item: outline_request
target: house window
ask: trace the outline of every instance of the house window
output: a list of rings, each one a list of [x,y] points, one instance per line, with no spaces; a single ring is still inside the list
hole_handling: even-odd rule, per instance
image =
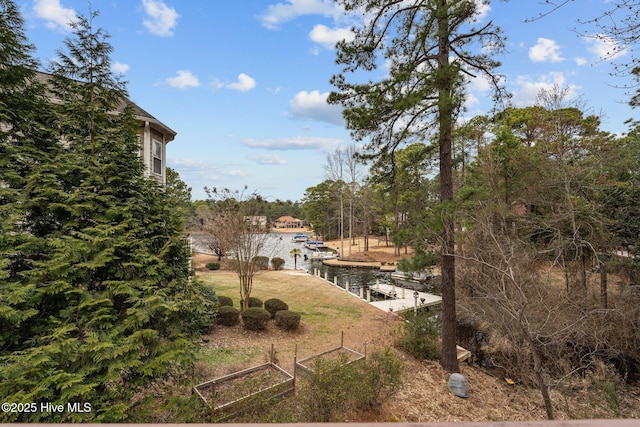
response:
[[[156,140],[153,140],[153,173],[155,174],[162,175],[162,143]]]

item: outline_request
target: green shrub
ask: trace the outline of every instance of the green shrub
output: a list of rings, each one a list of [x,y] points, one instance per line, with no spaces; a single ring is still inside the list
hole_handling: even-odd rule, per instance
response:
[[[223,296],[218,296],[218,302],[219,306],[226,306],[233,307],[233,300],[231,297]]]
[[[269,265],[269,258],[265,256],[255,256],[252,260],[255,265],[261,270],[267,270]]]
[[[248,300],[248,306],[249,308],[253,307],[262,308],[263,306],[263,302],[261,299],[254,297],[249,297]],[[244,308],[244,300],[240,300],[240,306]]]
[[[239,311],[233,307],[227,306],[221,306],[218,311],[217,323],[224,326],[233,326],[239,323]]]
[[[276,298],[272,298],[267,300],[264,302],[264,308],[271,314],[271,318],[275,318],[276,312],[282,310],[288,310],[289,308],[287,304],[281,300]]]
[[[275,313],[276,325],[277,326],[285,330],[291,331],[296,330],[299,326],[301,317],[300,314],[286,310],[280,310]]]
[[[440,358],[441,346],[441,328],[440,323],[437,318],[424,314],[415,315],[412,313],[406,315],[402,329],[396,338],[396,346],[419,359],[425,359],[436,360]]]
[[[342,354],[337,358],[316,358],[308,374],[304,376],[300,382],[302,393],[296,394],[300,398],[298,408],[301,414],[298,418],[308,422],[330,422],[344,419],[345,414],[377,408],[401,387],[401,376],[404,366],[398,355],[390,348],[373,352],[366,360],[349,363],[349,358],[346,354]]]
[[[207,269],[212,270],[216,270],[220,269],[220,263],[216,262],[209,262],[205,265]]]
[[[316,358],[308,374],[302,382],[302,389],[300,406],[303,418],[307,422],[323,422],[336,421],[339,415],[348,411],[354,409],[354,390],[358,390],[361,377],[355,364],[349,364],[347,356],[343,353],[339,358],[333,359]]]
[[[251,330],[262,330],[266,329],[270,316],[269,312],[261,308],[257,307],[251,307],[242,311],[241,314],[243,322],[245,328]]]
[[[276,270],[281,270],[285,263],[285,260],[279,257],[275,257],[271,259],[271,264],[275,271]]]
[[[394,394],[401,387],[401,376],[404,365],[401,359],[391,349],[387,348],[373,352],[360,366],[363,377],[362,384],[358,389],[357,398],[358,402],[357,406],[363,409],[369,409],[378,407]]]
[[[208,333],[215,321],[219,307],[219,299],[216,295],[215,290],[211,287],[194,279],[193,284],[193,289],[197,294],[197,298],[195,298],[188,303],[188,307],[185,306],[183,321],[191,326],[186,328],[190,331],[196,332],[202,334]]]

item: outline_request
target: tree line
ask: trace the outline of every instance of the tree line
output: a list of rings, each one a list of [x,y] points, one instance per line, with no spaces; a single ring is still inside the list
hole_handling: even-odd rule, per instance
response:
[[[638,298],[633,287],[625,286],[617,292],[615,307],[608,288],[608,274],[614,273],[625,283],[637,283],[637,200],[637,125],[632,122],[630,132],[621,139],[600,130],[599,118],[568,102],[565,89],[558,87],[540,93],[535,107],[511,108],[494,57],[504,50],[504,36],[494,22],[478,23],[476,16],[489,0],[427,0],[407,2],[381,2],[373,0],[345,0],[340,2],[348,12],[367,17],[355,31],[355,39],[337,43],[337,61],[344,69],[331,80],[336,88],[328,102],[342,105],[344,117],[354,139],[361,142],[362,152],[358,157],[370,163],[370,178],[362,183],[378,191],[379,222],[392,218],[398,243],[411,239],[414,245],[439,247],[442,271],[442,366],[452,373],[458,370],[455,346],[458,303],[472,320],[510,341],[511,347],[503,356],[521,357],[521,367],[531,366],[535,383],[540,387],[549,419],[554,417],[548,390],[550,383],[573,369],[580,371],[600,356],[616,354],[625,347],[623,358],[633,358],[638,335],[619,334],[609,340],[603,331],[622,316],[636,332],[634,308],[625,303]],[[621,48],[635,48],[638,35],[636,0],[619,0],[594,21],[600,35],[621,43]],[[464,122],[460,120],[468,82],[481,75],[493,85],[498,113]],[[306,191],[308,200],[330,199],[325,190],[343,187],[328,181]],[[589,273],[601,274],[599,298],[594,302],[589,293]],[[637,80],[637,58],[620,67]],[[548,352],[549,348],[562,349],[564,344],[577,350],[569,355]],[[562,273],[560,290],[548,267],[557,267]],[[557,7],[570,7],[571,0],[566,0],[541,13],[539,19]],[[565,371],[549,360],[566,361]],[[328,213],[318,212],[320,219],[330,220]],[[383,77],[375,71],[385,66]],[[629,102],[637,106],[637,94]]]

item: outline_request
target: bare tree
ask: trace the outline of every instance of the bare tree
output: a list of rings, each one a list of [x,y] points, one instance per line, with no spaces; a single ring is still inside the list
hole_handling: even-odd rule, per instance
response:
[[[338,186],[339,208],[339,232],[341,243],[340,256],[344,255],[344,190],[345,186],[344,175],[344,169],[347,162],[345,150],[338,149],[332,153],[327,154],[325,169],[325,177],[329,180],[336,182]]]
[[[251,295],[254,276],[261,270],[255,261],[256,257],[264,255],[264,251],[271,251],[275,248],[269,246],[269,226],[258,214],[258,205],[262,199],[255,192],[248,196],[244,192],[232,191],[228,189],[204,188],[208,195],[212,213],[206,229],[220,245],[228,250],[233,260],[233,269],[237,272],[240,283],[239,290],[242,303],[242,309],[248,308],[248,300]]]
[[[359,152],[358,148],[354,143],[345,148],[347,155],[347,174],[349,194],[349,230],[348,232],[350,240],[349,255],[351,254],[351,247],[353,243],[354,233],[354,222],[356,221],[355,214],[356,199],[358,195],[358,189],[360,188],[364,172],[364,164],[359,159]],[[367,230],[365,227],[363,237],[367,240]]]
[[[548,419],[553,419],[553,407],[549,391],[550,377],[546,366],[560,357],[549,357],[550,352],[563,348],[583,321],[580,311],[564,292],[551,286],[544,271],[537,269],[536,251],[528,241],[519,239],[515,233],[505,233],[509,228],[500,214],[477,209],[471,219],[475,225],[465,242],[465,265],[462,283],[470,291],[460,300],[460,315],[476,323],[485,325],[508,343],[509,359],[513,370],[520,370],[519,374],[525,376],[528,368],[541,393]]]

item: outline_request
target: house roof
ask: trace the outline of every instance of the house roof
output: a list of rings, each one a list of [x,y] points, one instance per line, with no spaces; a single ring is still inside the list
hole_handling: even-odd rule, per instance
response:
[[[127,99],[127,102],[133,107],[134,113],[134,117],[141,122],[148,122],[151,128],[153,128],[161,132],[167,136],[166,143],[171,141],[176,137],[177,133],[131,100]],[[36,79],[47,86],[53,75],[38,71],[36,73]],[[55,99],[51,93],[46,94],[52,102],[60,102],[60,100]],[[124,103],[117,108],[117,112],[122,112],[125,107]]]
[[[277,219],[276,218],[276,222],[300,222],[302,221],[291,216],[282,216]]]

